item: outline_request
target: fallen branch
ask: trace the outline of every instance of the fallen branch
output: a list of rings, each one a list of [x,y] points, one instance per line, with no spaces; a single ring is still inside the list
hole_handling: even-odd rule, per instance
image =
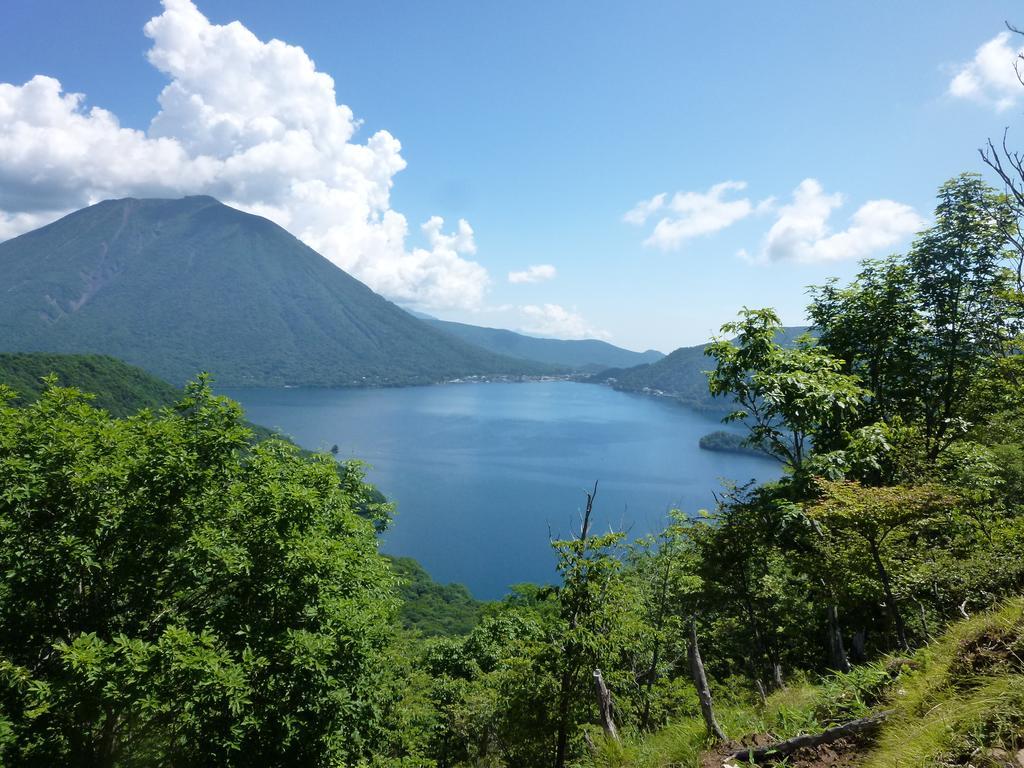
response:
[[[815,735],[803,735],[760,748],[750,748],[733,753],[731,757],[738,760],[757,763],[784,758],[802,748],[827,744],[843,737],[859,734],[876,726],[892,714],[892,709],[834,727]]]

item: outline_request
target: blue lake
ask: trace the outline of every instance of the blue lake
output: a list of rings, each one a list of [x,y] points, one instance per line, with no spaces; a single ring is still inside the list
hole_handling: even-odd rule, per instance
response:
[[[711,506],[722,481],[769,480],[779,475],[779,465],[772,460],[700,450],[698,440],[705,433],[722,428],[716,417],[695,412],[668,400],[619,392],[603,386],[569,382],[540,382],[515,384],[461,384],[393,389],[227,389],[222,392],[242,403],[250,421],[283,431],[306,449],[327,450],[337,443],[340,458],[357,457],[371,465],[367,477],[398,505],[394,523],[383,539],[384,552],[417,558],[439,582],[464,582],[479,599],[500,598],[511,584],[527,581],[546,583],[557,579],[548,537],[565,537],[578,528],[586,490],[599,480],[594,531],[627,530],[632,538],[662,529],[669,509],[678,508],[690,514]]]

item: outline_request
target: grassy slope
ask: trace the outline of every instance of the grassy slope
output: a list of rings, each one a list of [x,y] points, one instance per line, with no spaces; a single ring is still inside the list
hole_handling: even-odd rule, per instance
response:
[[[0,351],[109,354],[180,385],[201,371],[210,371],[221,385],[276,386],[286,384],[318,386],[392,385],[427,383],[474,374],[535,374],[552,372],[550,366],[503,357],[468,344],[435,329],[382,298],[271,221],[227,207],[209,197],[190,197],[178,200],[111,200],[83,209],[39,229],[0,244],[0,271],[8,288],[0,305]]]
[[[1001,754],[1013,755],[1024,746],[1024,598],[1017,598],[992,611],[955,624],[939,639],[909,659],[889,658],[856,668],[849,674],[830,677],[816,684],[796,683],[769,696],[767,704],[719,705],[716,709],[720,723],[730,739],[748,739],[753,734],[770,734],[779,741],[802,733],[818,733],[828,727],[881,710],[894,710],[894,714],[878,729],[874,739],[859,746],[856,761],[865,768],[935,767],[955,765],[1000,765]],[[694,701],[694,711],[651,735],[629,735],[620,746],[595,736],[599,749],[586,765],[603,768],[680,768],[699,765],[709,743]]]
[[[921,668],[900,682],[892,701],[898,713],[881,732],[874,748],[869,751],[864,765],[870,768],[895,768],[899,766],[951,764],[965,766],[972,757],[977,761],[987,748],[1005,749],[1012,754],[1024,747],[1024,599],[1016,599],[995,613],[980,615],[956,625],[937,642],[916,655]]]

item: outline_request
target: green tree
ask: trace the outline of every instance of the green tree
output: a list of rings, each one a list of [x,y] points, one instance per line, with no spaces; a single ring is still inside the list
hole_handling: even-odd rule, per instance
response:
[[[808,312],[818,333],[818,344],[843,362],[842,372],[857,376],[871,394],[862,413],[864,421],[891,420],[897,417],[912,421],[919,413],[918,381],[921,374],[924,321],[919,311],[917,291],[908,265],[901,257],[891,256],[882,260],[865,260],[852,284],[839,288],[835,280],[810,288],[812,299]]]
[[[1010,305],[1007,301],[1011,287],[1006,235],[1008,208],[1000,203],[1000,196],[976,174],[963,174],[940,187],[934,225],[922,233],[911,249],[907,262],[916,287],[919,309],[928,327],[922,345],[923,367],[917,381],[923,402],[923,426],[928,455],[933,458],[964,428],[966,399],[986,360],[1001,353],[1010,333]]]
[[[558,671],[554,768],[562,768],[570,755],[573,739],[580,724],[589,720],[595,708],[591,680],[595,668],[608,672],[618,669],[623,648],[629,647],[637,639],[630,636],[635,608],[622,575],[623,564],[616,550],[626,534],[614,532],[596,536],[590,532],[592,510],[597,488],[596,483],[593,492],[587,494],[587,503],[579,536],[551,542],[558,557],[557,567],[563,582],[557,589],[560,614],[556,633],[552,638],[552,659]]]
[[[931,484],[908,486],[870,487],[848,481],[820,481],[821,499],[808,506],[807,514],[813,520],[818,521],[831,532],[849,536],[865,545],[884,597],[886,607],[896,632],[899,645],[906,649],[910,647],[904,620],[898,604],[893,584],[891,561],[895,559],[891,550],[901,547],[913,547],[901,535],[922,527],[928,519],[951,508],[955,499],[945,488]]]
[[[13,737],[3,748],[3,762],[13,765],[173,765],[332,764],[354,762],[373,751],[379,694],[375,681],[395,609],[391,568],[379,554],[372,524],[355,513],[368,491],[352,470],[341,484],[330,457],[302,457],[293,445],[274,439],[252,446],[238,405],[215,396],[203,381],[191,385],[174,408],[117,419],[91,407],[77,391],[50,386],[35,403],[21,409],[5,404],[11,392],[0,394],[0,718],[7,721]]]
[[[855,377],[842,373],[843,361],[814,345],[813,339],[804,336],[793,349],[782,347],[775,340],[782,328],[778,317],[772,309],[744,309],[740,314],[741,320],[722,325],[722,334],[736,336],[735,343],[721,338],[708,346],[705,353],[716,359],[716,367],[709,375],[709,389],[714,396],[731,396],[739,408],[725,417],[724,421],[743,421],[749,428],[748,444],[768,451],[799,475],[813,446],[821,450],[835,443],[858,413],[866,393]]]

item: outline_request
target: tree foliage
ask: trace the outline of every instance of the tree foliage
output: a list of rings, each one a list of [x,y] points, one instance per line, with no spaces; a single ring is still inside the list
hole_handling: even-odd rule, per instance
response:
[[[739,320],[722,325],[722,334],[736,334],[735,343],[723,338],[709,345],[705,353],[715,359],[716,367],[709,375],[709,389],[714,396],[732,396],[738,407],[724,421],[743,421],[749,428],[749,444],[766,450],[781,460],[796,473],[801,471],[814,441],[819,445],[834,439],[857,414],[866,393],[853,377],[842,372],[842,361],[816,345],[811,337],[804,336],[793,349],[781,346],[775,340],[782,327],[777,315],[770,309],[743,309]]]
[[[301,457],[292,445],[271,439],[252,447],[237,404],[215,397],[201,380],[171,409],[116,420],[90,406],[77,391],[52,386],[25,409],[0,404],[0,636],[0,713],[14,737],[3,754],[10,764],[117,765],[147,762],[183,765],[277,763],[323,764],[352,761],[372,750],[375,737],[375,676],[394,606],[390,568],[378,553],[373,527],[353,507],[363,482],[354,475],[342,486],[331,461]]]

